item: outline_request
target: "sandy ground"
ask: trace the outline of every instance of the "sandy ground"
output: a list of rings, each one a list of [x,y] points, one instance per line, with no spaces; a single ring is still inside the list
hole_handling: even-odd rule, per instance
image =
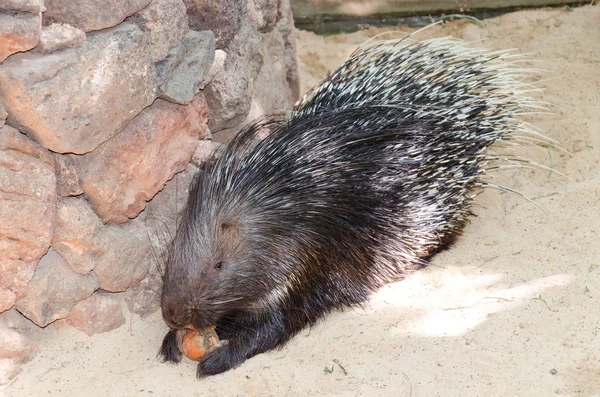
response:
[[[5,396],[286,396],[309,395],[370,396],[600,396],[600,45],[600,6],[570,10],[560,9],[520,12],[485,21],[485,27],[463,21],[431,29],[418,36],[422,38],[450,34],[470,40],[485,39],[483,45],[494,49],[517,48],[539,61],[531,65],[547,70],[538,85],[546,89],[541,98],[558,106],[552,115],[529,118],[573,155],[547,148],[526,150],[527,156],[567,174],[575,181],[571,182],[550,171],[513,170],[496,176],[495,180],[532,198],[543,210],[514,194],[488,191],[477,199],[477,215],[455,247],[434,258],[432,266],[380,291],[368,309],[337,313],[292,340],[284,349],[257,356],[232,372],[197,382],[194,363],[187,361],[176,367],[159,363],[155,356],[166,328],[158,313],[144,320],[135,315],[119,330],[90,337],[71,328],[53,325],[32,335],[41,350],[14,381],[0,390]],[[335,68],[360,43],[381,30],[375,29],[325,38],[299,31],[299,53],[305,90]]]

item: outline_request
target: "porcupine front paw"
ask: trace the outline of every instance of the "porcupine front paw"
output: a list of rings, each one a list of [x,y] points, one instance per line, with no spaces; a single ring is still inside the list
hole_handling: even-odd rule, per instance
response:
[[[178,363],[181,361],[182,353],[178,345],[176,331],[171,329],[165,336],[162,344],[159,350],[158,354],[161,358],[163,362],[174,363]]]
[[[238,366],[243,363],[246,359],[239,351],[235,349],[226,341],[222,341],[224,343],[210,351],[201,359],[197,367],[197,377],[201,378],[222,373]]]

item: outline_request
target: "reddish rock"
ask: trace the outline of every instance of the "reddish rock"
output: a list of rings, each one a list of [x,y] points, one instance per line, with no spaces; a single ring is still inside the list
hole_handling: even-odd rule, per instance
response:
[[[0,314],[0,359],[11,359],[19,363],[27,361],[35,350],[34,346],[30,342],[25,334],[29,330],[23,317],[14,309]]]
[[[115,26],[122,22],[126,18],[141,10],[149,4],[151,0],[80,0],[76,1],[68,0],[44,0],[46,11],[44,14],[44,24],[48,25],[52,23],[66,23],[86,32],[103,29]]]
[[[43,0],[3,0],[0,3],[0,11],[19,11],[33,13],[37,13],[45,11],[44,3]]]
[[[249,0],[247,3],[245,15],[251,21],[255,24],[258,30],[264,33],[269,32],[275,27],[280,6],[281,0]]]
[[[14,310],[0,314],[0,385],[6,384],[12,378],[20,372],[19,364],[26,361],[30,360],[36,350],[34,346],[29,340],[26,335],[28,328],[23,317]]]
[[[216,48],[222,49],[228,46],[238,32],[245,9],[246,2],[238,0],[184,0],[187,10],[189,25],[191,29],[199,31],[204,30],[212,30],[214,34],[216,42]]]
[[[43,53],[49,53],[67,48],[75,48],[80,47],[86,42],[86,36],[84,32],[67,24],[52,24],[49,26],[44,26],[42,29],[40,39],[35,51]]]
[[[149,59],[150,46],[147,38],[134,24],[124,23],[118,26],[90,36],[82,48],[68,49],[46,55],[27,53],[15,55],[0,65],[0,98],[14,122],[49,150],[61,153],[87,153],[116,134],[138,113],[153,102],[157,95],[157,85],[154,66]]]
[[[41,14],[21,13],[13,13],[9,14],[0,14],[0,62],[4,61],[7,57],[15,53],[26,51],[36,46],[40,37],[41,25]]]
[[[63,197],[76,196],[82,194],[83,191],[79,185],[77,172],[70,157],[63,155],[55,154],[54,159],[55,157],[57,180],[57,189],[59,194]]]
[[[108,249],[109,243],[104,233],[104,225],[83,198],[72,198],[60,199],[57,206],[57,218],[55,232],[52,243],[53,248],[64,258],[74,271],[81,274],[85,274],[92,270],[96,264]]]
[[[143,279],[148,273],[151,261],[153,260],[151,246],[146,227],[144,223],[138,220],[133,220],[121,225],[109,225],[105,227],[104,237],[109,244],[105,253],[99,259],[94,268],[94,272],[98,277],[101,289],[112,292],[121,292]]]
[[[185,168],[193,154],[199,138],[203,137],[206,126],[207,106],[202,95],[198,95],[189,105],[184,106],[158,100],[132,120],[122,132],[90,154],[78,158],[76,162],[81,186],[90,200],[95,211],[104,222],[121,223],[138,215],[144,208],[146,204],[165,184],[175,174]]]
[[[206,87],[203,91],[211,111],[209,126],[213,132],[236,126],[242,122],[250,110],[250,104],[254,91],[254,81],[262,65],[262,57],[260,53],[263,46],[263,35],[256,31],[251,22],[244,20],[241,25],[239,32],[229,46],[227,50],[227,57],[221,70]]]
[[[16,295],[10,290],[8,288],[0,287],[0,313],[1,313],[11,308],[14,304],[16,300]]]
[[[99,286],[97,277],[93,272],[83,275],[74,272],[59,254],[51,249],[42,257],[33,278],[29,283],[22,297],[17,300],[15,306],[19,312],[39,326],[44,327],[57,319],[66,318],[72,307],[78,302],[89,297]]]
[[[89,298],[79,302],[72,309],[66,320],[68,324],[91,336],[95,334],[107,332],[117,328],[125,323],[125,319],[119,301],[109,293],[95,293]]]
[[[132,20],[150,37],[151,51],[151,57],[154,62],[159,61],[165,58],[171,49],[180,45],[181,41],[189,30],[185,4],[180,0],[153,0],[149,5],[137,14]]]
[[[49,247],[54,226],[56,207],[56,181],[53,158],[50,153],[11,127],[5,126],[0,129],[0,200],[1,204],[0,209],[0,252],[0,312],[9,308],[14,300],[19,297],[34,274],[38,261]]]
[[[157,64],[157,72],[160,80],[161,98],[175,103],[184,104],[190,103],[194,97],[199,91],[200,87],[213,62],[215,53],[215,43],[213,33],[209,31],[198,32],[194,31],[189,31],[183,39],[181,45],[171,50],[165,60]]]
[[[144,223],[137,221],[131,221],[123,225],[115,225],[105,226],[91,209],[88,202],[82,198],[62,198],[58,204],[57,224],[52,244],[53,248],[63,257],[74,271],[83,274],[93,269],[99,281],[101,288],[108,291],[117,292],[123,291],[146,276],[151,258],[149,256],[151,249],[147,231]]]

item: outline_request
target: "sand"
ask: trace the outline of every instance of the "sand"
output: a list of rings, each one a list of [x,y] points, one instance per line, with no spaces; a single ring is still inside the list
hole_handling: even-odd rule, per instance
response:
[[[583,8],[524,11],[485,21],[485,28],[469,22],[456,22],[420,33],[420,38],[451,34],[469,40],[486,39],[481,44],[493,49],[515,48],[538,61],[529,65],[545,70],[537,84],[545,90],[540,98],[556,105],[551,115],[528,117],[572,155],[553,149],[526,149],[524,154],[573,178],[571,182],[554,172],[513,169],[494,176],[494,181],[523,193],[543,209],[514,194],[488,190],[477,198],[477,214],[455,246],[435,257],[430,267],[388,287],[372,298],[369,308],[333,314],[313,328],[303,332],[282,349],[254,357],[233,372],[199,381],[195,379],[195,364],[187,361],[175,367],[162,364],[155,357],[166,328],[158,312],[146,319],[130,316],[126,325],[114,331],[90,337],[67,326],[53,325],[31,336],[41,350],[14,381],[0,390],[5,396],[311,396],[556,396],[600,397],[600,93],[600,6]],[[347,35],[324,37],[299,31],[299,58],[305,90],[335,68],[356,46],[382,29],[371,29]]]

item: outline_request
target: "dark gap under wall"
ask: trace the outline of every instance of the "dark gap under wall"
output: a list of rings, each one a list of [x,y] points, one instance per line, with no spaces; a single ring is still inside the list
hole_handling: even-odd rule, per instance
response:
[[[293,0],[292,5],[296,29],[312,31],[318,34],[328,34],[349,33],[360,29],[366,26],[397,26],[404,25],[412,27],[426,26],[432,23],[442,20],[450,20],[467,16],[479,20],[483,20],[519,10],[538,8],[564,8],[568,9],[588,4],[591,1],[558,1],[550,0],[494,1],[468,1],[464,4],[474,3],[470,6],[458,5],[452,6],[457,3],[443,0],[429,1],[421,1],[415,4],[397,5],[388,6],[389,12],[378,12],[360,15],[356,12],[351,13],[327,4],[328,0],[324,1],[321,6],[311,4],[306,0]],[[504,6],[513,3],[517,5]],[[385,9],[380,6],[378,10]]]

